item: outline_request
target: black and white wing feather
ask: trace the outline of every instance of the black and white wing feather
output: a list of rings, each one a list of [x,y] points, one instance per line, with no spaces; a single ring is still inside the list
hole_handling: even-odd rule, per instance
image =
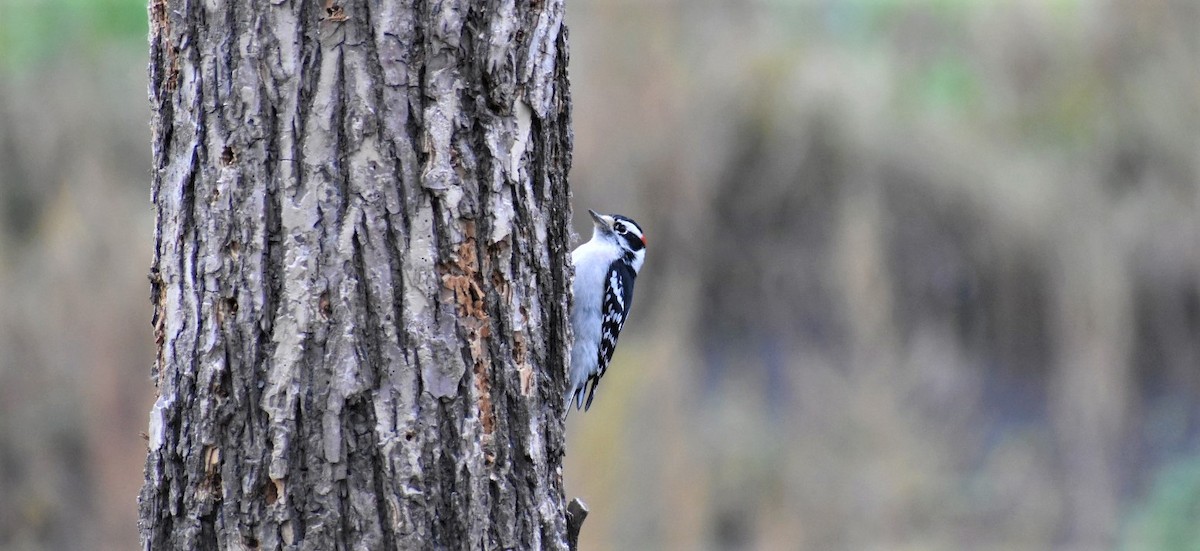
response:
[[[589,409],[600,379],[605,373],[614,353],[619,335],[628,316],[632,304],[633,288],[636,273],[628,263],[619,261],[613,263],[605,279],[605,289],[603,299],[603,313],[601,329],[601,340],[598,352],[597,369],[589,378],[585,386],[587,390],[587,399],[584,407],[585,411]]]

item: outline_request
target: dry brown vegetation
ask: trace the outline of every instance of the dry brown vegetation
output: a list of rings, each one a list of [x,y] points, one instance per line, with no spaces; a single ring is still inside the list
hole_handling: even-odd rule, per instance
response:
[[[593,509],[582,534],[584,549],[1194,549],[1186,510],[1200,494],[1200,478],[1177,474],[1200,461],[1200,6],[1193,2],[720,2],[591,0],[569,3],[576,143],[573,185],[576,207],[630,214],[648,230],[651,249],[621,346],[590,413],[570,416],[566,485]],[[86,45],[0,73],[0,549],[135,549],[135,498],[141,478],[153,343],[146,277],[152,236],[144,47]]]

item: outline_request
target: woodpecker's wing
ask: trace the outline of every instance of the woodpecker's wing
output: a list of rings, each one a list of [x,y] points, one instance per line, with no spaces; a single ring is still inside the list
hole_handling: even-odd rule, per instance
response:
[[[619,335],[627,318],[632,304],[633,286],[636,275],[631,266],[624,262],[614,262],[605,279],[605,289],[603,301],[603,310],[605,314],[602,320],[601,339],[598,355],[597,369],[583,386],[587,387],[587,398],[584,411],[589,409],[600,379],[604,375],[614,353]]]

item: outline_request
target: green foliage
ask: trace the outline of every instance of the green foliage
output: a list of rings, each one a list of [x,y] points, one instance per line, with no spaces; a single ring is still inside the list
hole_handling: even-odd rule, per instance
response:
[[[57,57],[66,56],[85,56],[104,51],[102,46],[113,43],[144,46],[148,29],[145,2],[138,0],[3,0],[0,6],[0,72],[11,72],[39,66]]]
[[[916,71],[902,83],[901,94],[902,103],[925,109],[945,109],[957,113],[966,112],[979,105],[982,91],[975,73],[960,56],[946,55],[932,63],[921,71]]]
[[[1168,466],[1158,473],[1153,488],[1144,501],[1136,505],[1124,532],[1123,543],[1121,547],[1122,551],[1193,551],[1200,548],[1200,525],[1197,521],[1200,516],[1200,457],[1192,457]]]

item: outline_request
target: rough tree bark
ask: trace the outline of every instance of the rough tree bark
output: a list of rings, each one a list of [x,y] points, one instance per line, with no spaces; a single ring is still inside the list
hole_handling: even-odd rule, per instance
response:
[[[562,1],[275,0],[271,2],[152,0],[150,65],[154,164],[153,199],[157,212],[156,251],[151,276],[158,354],[154,370],[159,397],[151,413],[145,484],[140,496],[140,527],[145,547],[153,549],[281,549],[566,548],[566,526],[562,481],[564,376],[568,342],[568,171],[571,143]]]

